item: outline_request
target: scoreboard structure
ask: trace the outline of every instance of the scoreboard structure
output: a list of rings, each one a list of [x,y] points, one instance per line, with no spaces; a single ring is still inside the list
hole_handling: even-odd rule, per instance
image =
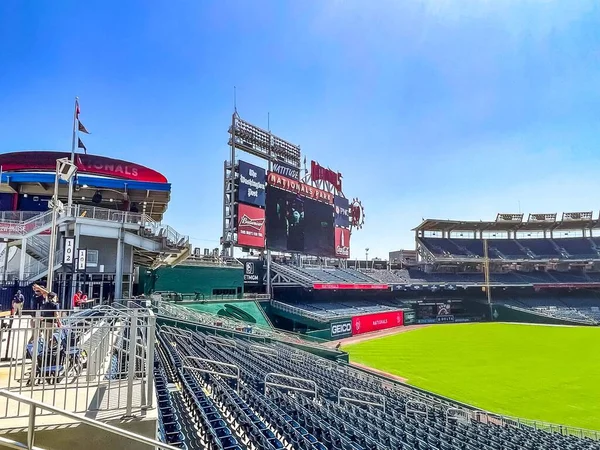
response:
[[[267,261],[267,271],[270,275],[271,251],[293,254],[301,254],[346,260],[350,255],[350,241],[352,229],[361,229],[364,222],[364,210],[358,198],[348,200],[342,190],[342,174],[311,160],[310,168],[301,167],[301,154],[300,147],[243,120],[235,110],[229,130],[230,157],[224,163],[223,216],[223,233],[221,238],[222,256],[233,257],[236,246],[246,252],[260,252]],[[239,159],[246,153],[266,163],[262,166]]]

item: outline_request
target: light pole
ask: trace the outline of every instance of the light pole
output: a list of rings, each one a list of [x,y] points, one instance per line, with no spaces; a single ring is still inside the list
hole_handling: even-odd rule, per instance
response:
[[[56,247],[56,234],[57,216],[59,212],[64,210],[64,206],[58,198],[59,180],[63,180],[69,182],[71,181],[77,169],[76,165],[70,162],[69,158],[61,158],[56,161],[56,168],[54,188],[54,193],[51,201],[52,219],[48,261],[47,289],[52,292],[53,288],[53,283]]]
[[[368,256],[369,248],[365,248],[365,261],[366,261],[365,265],[366,265],[365,269],[368,269]]]

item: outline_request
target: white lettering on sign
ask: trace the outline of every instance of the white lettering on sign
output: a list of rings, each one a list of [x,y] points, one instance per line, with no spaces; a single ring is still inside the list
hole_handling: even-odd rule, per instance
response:
[[[67,237],[69,238],[65,238],[64,252],[63,257],[63,264],[73,264],[74,260],[74,254],[75,238],[73,237]]]
[[[346,322],[348,323],[336,324],[332,324],[331,328],[331,332],[332,336],[336,336],[336,335],[349,333],[352,331],[352,327],[350,322]]]

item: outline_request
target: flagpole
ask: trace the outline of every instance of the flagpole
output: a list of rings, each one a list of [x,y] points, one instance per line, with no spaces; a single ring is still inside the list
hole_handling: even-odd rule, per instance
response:
[[[71,163],[74,164],[76,144],[77,138],[77,118],[78,112],[77,114],[78,104],[78,97],[75,97],[75,103],[73,121],[72,144],[70,160]],[[71,209],[73,201],[73,178],[69,179],[68,194],[68,215],[71,215],[72,212]]]

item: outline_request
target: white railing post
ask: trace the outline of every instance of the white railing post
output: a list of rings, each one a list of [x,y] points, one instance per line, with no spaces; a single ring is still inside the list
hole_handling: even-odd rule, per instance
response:
[[[156,322],[156,318],[150,309],[147,310],[149,314],[147,328],[147,349],[146,362],[147,366],[146,369],[147,399],[146,404],[148,408],[153,408],[154,375],[153,373],[154,365],[154,350],[155,344]]]
[[[130,329],[127,361],[129,365],[128,367],[127,392],[126,415],[127,417],[131,417],[132,412],[133,392],[133,388],[135,371],[137,348],[137,327],[138,311],[137,309],[133,309]]]
[[[36,413],[36,406],[32,404],[30,407],[28,426],[27,437],[27,449],[32,450],[34,446],[35,423]]]

